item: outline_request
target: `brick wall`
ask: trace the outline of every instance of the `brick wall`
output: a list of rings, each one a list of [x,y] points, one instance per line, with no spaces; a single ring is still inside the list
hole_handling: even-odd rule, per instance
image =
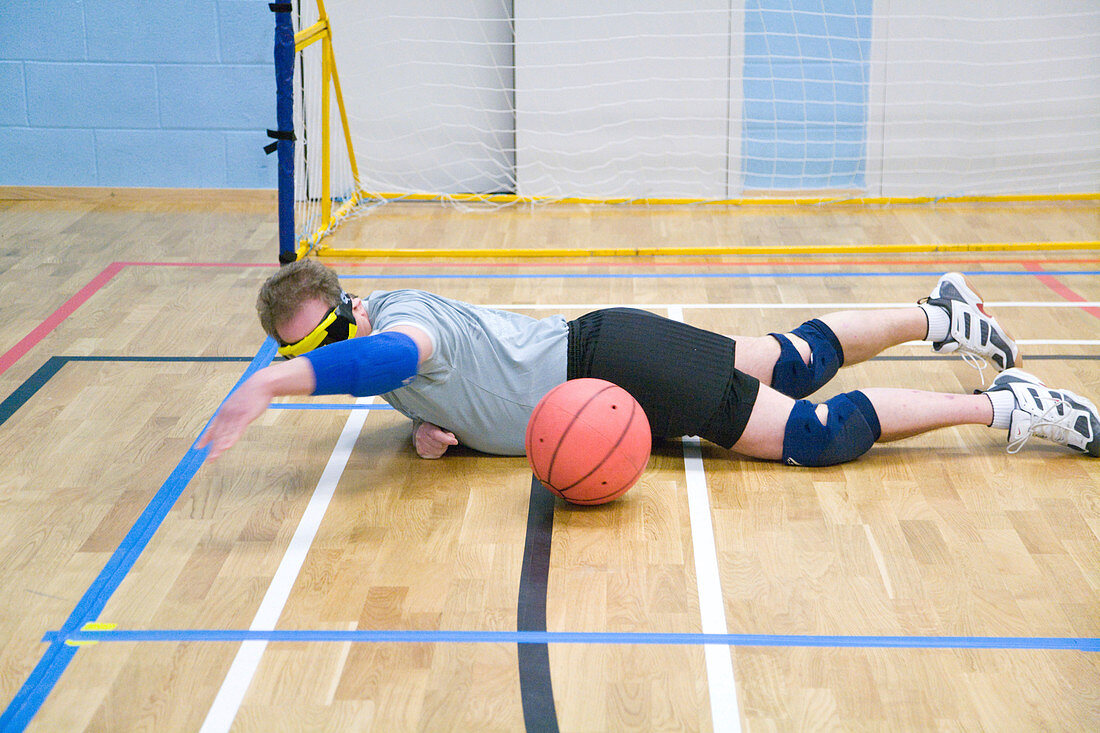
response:
[[[272,53],[274,18],[265,0],[3,0],[0,4],[0,185],[225,188],[275,188],[275,158],[263,154],[267,128],[276,126]]]

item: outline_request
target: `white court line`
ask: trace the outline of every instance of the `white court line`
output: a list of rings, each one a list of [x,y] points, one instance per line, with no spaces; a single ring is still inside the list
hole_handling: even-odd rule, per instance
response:
[[[1016,345],[1100,345],[1100,339],[1015,339]],[[908,341],[898,345],[901,346],[915,346],[928,347],[930,342],[924,341]]]
[[[700,607],[702,634],[727,634],[727,627],[710,508],[709,496],[698,437],[684,437],[682,441],[684,457],[690,524]],[[704,644],[704,651],[713,728],[716,731],[741,731],[741,722],[737,697],[736,683],[733,671],[730,646],[722,644]],[[678,306],[672,306],[667,310],[672,319],[682,321],[684,315]]]
[[[316,534],[341,476],[370,410],[352,410],[348,419],[280,564],[250,626],[251,631],[269,631],[274,630]],[[251,641],[242,643],[201,728],[201,733],[221,733],[230,729],[254,676],[267,645],[267,640]],[[357,399],[358,404],[374,403],[374,397]]]
[[[653,303],[553,304],[492,304],[484,307],[509,310],[594,310],[602,308],[625,306],[642,309],[657,309],[670,311],[675,308],[687,309],[716,310],[730,309],[737,310],[790,310],[794,309],[839,310],[884,309],[911,307],[916,301],[871,303],[861,302],[809,303],[708,303],[683,304]],[[1100,301],[1085,301],[1079,302],[1060,300],[1056,301],[1008,301],[1002,302],[986,301],[984,305],[991,308],[1100,308]]]

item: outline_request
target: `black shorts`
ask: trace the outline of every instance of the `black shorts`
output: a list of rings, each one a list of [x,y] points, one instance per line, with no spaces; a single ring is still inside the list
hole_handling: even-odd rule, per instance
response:
[[[645,410],[655,439],[696,435],[729,449],[742,434],[759,391],[759,380],[734,368],[735,342],[730,338],[641,310],[626,308],[613,308],[596,311],[569,322],[567,379],[594,377],[615,383],[630,392]]]

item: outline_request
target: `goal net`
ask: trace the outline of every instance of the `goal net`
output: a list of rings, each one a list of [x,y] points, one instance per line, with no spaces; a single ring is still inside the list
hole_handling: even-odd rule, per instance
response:
[[[853,200],[885,202],[974,197],[1090,195],[1100,188],[1100,5],[1092,0],[1008,0],[996,3],[959,3],[946,0],[696,0],[690,3],[644,0],[599,3],[583,0],[406,0],[293,0],[297,47],[294,87],[296,238],[308,248],[349,212],[397,200],[422,199],[495,205],[519,202],[716,203]]]

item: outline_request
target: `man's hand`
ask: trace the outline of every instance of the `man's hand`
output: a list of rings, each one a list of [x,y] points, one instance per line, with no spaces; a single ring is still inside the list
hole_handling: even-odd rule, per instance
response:
[[[421,422],[414,430],[413,441],[417,454],[423,459],[437,459],[443,456],[449,446],[458,444],[458,440],[454,434],[428,422]]]
[[[313,370],[307,359],[294,359],[260,369],[226,399],[197,444],[198,450],[210,446],[209,460],[215,459],[237,442],[249,424],[262,414],[276,396],[311,394],[315,384]]]
[[[254,376],[241,385],[223,404],[200,439],[197,448],[201,449],[209,445],[211,448],[208,459],[212,461],[237,442],[250,423],[262,414],[269,406],[273,396],[262,384],[258,383]]]

